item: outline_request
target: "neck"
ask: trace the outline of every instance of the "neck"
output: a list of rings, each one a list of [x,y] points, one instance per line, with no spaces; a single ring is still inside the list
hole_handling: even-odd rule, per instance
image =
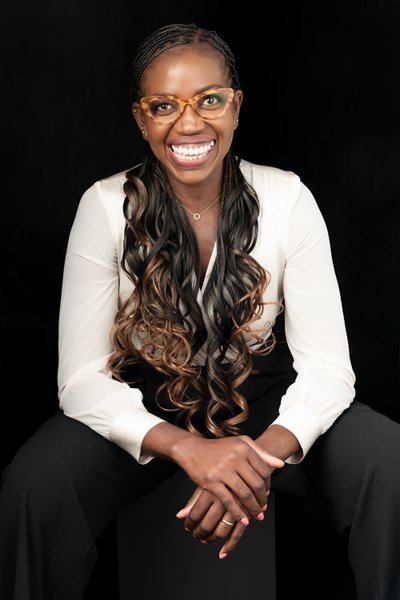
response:
[[[192,185],[186,185],[176,181],[170,182],[171,189],[176,198],[184,204],[189,209],[193,209],[193,212],[201,211],[211,204],[217,197],[221,195],[222,189],[222,176],[215,181],[200,182],[202,184]]]

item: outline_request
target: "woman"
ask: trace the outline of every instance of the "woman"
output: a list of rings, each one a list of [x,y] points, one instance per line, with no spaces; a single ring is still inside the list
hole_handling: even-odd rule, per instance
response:
[[[325,224],[312,195],[295,174],[238,160],[231,147],[243,97],[231,50],[215,32],[180,24],[160,28],[141,43],[132,66],[132,111],[149,152],[139,166],[94,183],[82,197],[69,240],[64,273],[60,320],[59,396],[61,409],[23,446],[4,474],[1,498],[1,587],[4,599],[81,598],[96,557],[95,539],[117,513],[181,467],[191,479],[195,490],[177,514],[187,530],[203,542],[225,539],[218,557],[228,557],[253,519],[263,521],[271,482],[328,523],[339,534],[349,530],[349,556],[360,600],[393,600],[400,595],[400,501],[398,460],[400,456],[399,426],[354,399],[354,384],[340,299]],[[274,332],[282,308],[289,354]]]

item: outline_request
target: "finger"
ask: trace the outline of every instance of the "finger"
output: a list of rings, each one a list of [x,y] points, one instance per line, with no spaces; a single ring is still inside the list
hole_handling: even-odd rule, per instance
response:
[[[239,501],[228,487],[220,482],[209,483],[208,491],[219,499],[226,511],[231,513],[235,521],[239,521],[246,526],[250,523],[245,510],[241,505]]]
[[[256,471],[252,470],[253,471],[247,471],[244,476],[244,481],[247,485],[252,491],[257,501],[259,508],[259,512],[266,503],[268,498],[268,494],[270,487],[270,477],[265,480],[258,475]],[[263,520],[260,517],[259,520]]]
[[[265,503],[266,499],[265,489],[264,487],[263,498],[261,502],[258,501],[252,488],[247,484],[246,479],[252,479],[252,470],[247,465],[246,469],[242,467],[241,472],[235,474],[233,473],[227,480],[227,484],[229,488],[237,497],[243,507],[255,518],[259,515],[261,515],[260,520],[264,519],[261,507]],[[265,485],[261,478],[258,480],[261,481],[263,486]],[[234,516],[234,511],[231,511]]]
[[[198,486],[185,506],[185,507],[176,513],[176,517],[180,518],[184,518],[187,516],[191,509],[194,505],[202,492],[202,488]]]
[[[237,545],[247,528],[240,523],[237,523],[232,529],[231,533],[228,540],[222,547],[219,552],[219,559],[225,559],[232,552]]]
[[[233,518],[230,514],[225,512],[222,516],[214,530],[206,539],[207,542],[210,542],[224,539],[231,535],[233,529],[237,524],[237,522],[233,520]],[[245,525],[240,524],[244,529]]]
[[[200,540],[205,540],[208,542],[218,539],[214,534],[215,530],[220,523],[226,511],[223,505],[215,498],[208,511],[203,518],[197,525],[193,531],[193,535]]]
[[[213,503],[215,499],[211,493],[207,493],[204,489],[199,495],[196,501],[192,506],[189,511],[184,522],[185,528],[189,531],[193,532],[198,525],[205,517]]]

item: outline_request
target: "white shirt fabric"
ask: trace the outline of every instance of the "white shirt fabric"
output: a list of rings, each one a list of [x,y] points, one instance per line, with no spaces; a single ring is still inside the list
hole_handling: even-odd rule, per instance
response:
[[[260,201],[259,234],[252,256],[270,273],[271,279],[264,297],[267,303],[260,325],[265,327],[264,338],[270,334],[282,300],[285,306],[285,333],[297,376],[282,398],[278,417],[274,422],[290,430],[299,441],[303,453],[289,457],[286,462],[293,463],[302,460],[316,439],[327,430],[353,400],[355,377],[351,365],[340,294],[332,260],[328,233],[324,220],[313,196],[296,174],[271,167],[258,165],[242,160],[241,169],[247,181],[255,188]],[[123,189],[126,170],[92,184],[82,196],[70,234],[65,261],[59,323],[59,365],[58,374],[60,407],[66,415],[84,423],[103,436],[125,449],[139,464],[146,464],[155,457],[141,453],[141,444],[146,432],[163,420],[143,407],[141,390],[113,379],[105,366],[112,350],[110,334],[118,304],[131,294],[132,284],[121,267],[125,223],[122,207],[125,196]],[[204,289],[216,258],[215,244],[203,284]],[[194,359],[200,364],[205,361],[201,351]],[[203,293],[200,289],[198,300],[201,307]]]

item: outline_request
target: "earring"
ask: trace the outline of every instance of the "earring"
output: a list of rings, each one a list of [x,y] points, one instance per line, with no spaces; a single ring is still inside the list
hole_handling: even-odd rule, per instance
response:
[[[238,126],[239,122],[239,118],[237,118],[236,121],[236,128]]]
[[[146,135],[145,129],[141,129],[141,133],[144,135]]]

